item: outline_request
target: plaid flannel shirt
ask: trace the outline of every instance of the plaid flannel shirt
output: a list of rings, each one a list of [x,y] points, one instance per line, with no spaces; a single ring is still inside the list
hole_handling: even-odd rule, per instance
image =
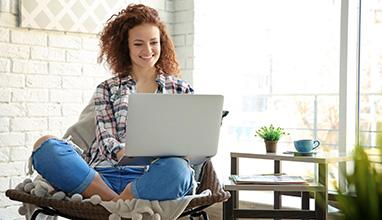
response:
[[[107,161],[113,164],[117,163],[116,153],[121,149],[125,147],[126,137],[126,127],[128,103],[128,98],[129,94],[136,93],[136,83],[130,75],[124,78],[114,77],[103,82],[97,86],[94,99],[95,103],[96,121],[96,139],[88,152],[87,159],[90,165],[94,167],[103,161]],[[156,80],[157,84],[158,84],[157,93],[168,94],[192,94],[193,92],[191,85],[184,81],[173,76],[165,74],[159,74]]]

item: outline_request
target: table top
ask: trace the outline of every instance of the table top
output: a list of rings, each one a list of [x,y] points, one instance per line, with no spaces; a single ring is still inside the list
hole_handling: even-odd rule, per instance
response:
[[[291,152],[285,153],[256,153],[250,152],[243,151],[239,152],[231,152],[231,158],[250,158],[259,159],[274,160],[285,161],[306,162],[324,164],[330,163],[350,161],[352,160],[352,155],[347,154],[331,153],[318,152],[312,155],[308,156],[295,156],[292,151],[292,154]]]

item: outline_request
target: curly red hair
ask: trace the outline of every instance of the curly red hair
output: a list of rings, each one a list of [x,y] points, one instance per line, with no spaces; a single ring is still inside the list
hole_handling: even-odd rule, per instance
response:
[[[100,54],[97,61],[100,63],[105,59],[110,66],[113,74],[122,77],[126,76],[131,74],[132,66],[128,45],[129,30],[139,25],[146,23],[152,24],[158,27],[160,32],[160,37],[161,53],[159,59],[155,65],[158,72],[162,72],[173,75],[178,75],[180,71],[179,69],[179,65],[176,59],[175,48],[164,23],[160,20],[158,12],[153,8],[140,4],[129,4],[127,8],[122,10],[117,14],[112,15],[100,35]]]

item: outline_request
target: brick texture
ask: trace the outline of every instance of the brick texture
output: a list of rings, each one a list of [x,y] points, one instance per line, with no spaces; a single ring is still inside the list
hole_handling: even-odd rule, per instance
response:
[[[0,28],[0,42],[8,42],[9,40],[9,31],[8,29]]]

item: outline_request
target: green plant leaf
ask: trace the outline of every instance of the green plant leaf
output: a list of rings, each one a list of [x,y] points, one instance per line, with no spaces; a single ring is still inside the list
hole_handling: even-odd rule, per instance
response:
[[[263,126],[259,129],[255,131],[255,136],[258,136],[262,138],[266,141],[277,141],[284,135],[290,135],[286,133],[285,133],[283,128],[278,127],[274,127],[272,124],[268,126]]]
[[[340,207],[345,219],[380,219],[382,216],[382,189],[381,185],[382,181],[382,176],[375,168],[375,164],[370,161],[368,156],[363,147],[359,146],[356,146],[353,153],[354,169],[353,173],[349,174],[343,174],[349,186],[353,187],[354,189],[355,196],[349,196],[337,188],[338,195],[337,197]],[[378,161],[382,163],[382,160]]]

